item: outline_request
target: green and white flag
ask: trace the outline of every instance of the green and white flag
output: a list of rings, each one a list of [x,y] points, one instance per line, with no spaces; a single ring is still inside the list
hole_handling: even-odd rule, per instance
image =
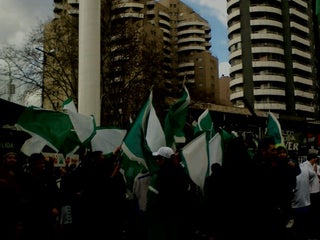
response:
[[[210,113],[208,109],[206,109],[198,118],[197,122],[195,123],[194,130],[194,134],[195,136],[201,133],[202,132],[207,132],[208,134],[209,139],[211,139],[215,133],[215,131],[212,119]]]
[[[181,155],[185,165],[188,173],[190,177],[195,184],[200,187],[201,191],[205,190],[204,189],[205,178],[206,178],[209,165],[208,166],[209,162],[207,151],[207,146],[206,133],[202,133],[202,134],[198,136],[187,144],[181,149]]]
[[[95,120],[93,116],[88,116],[78,113],[74,103],[70,98],[63,103],[63,108],[64,112],[68,115],[72,123],[73,127],[74,130],[77,135],[78,139],[80,140],[81,144],[85,144],[90,142],[93,137],[96,133],[96,129]]]
[[[175,143],[185,143],[186,141],[184,129],[186,123],[186,119],[189,105],[191,100],[190,97],[189,93],[185,85],[183,85],[183,92],[182,97],[175,102],[170,108],[165,118],[164,125],[164,130],[166,138],[166,142],[167,146],[175,148]]]
[[[149,115],[148,120],[146,135],[146,140],[149,147],[152,152],[158,151],[157,150],[161,147],[166,146],[166,141],[164,132],[153,105],[152,104]]]
[[[266,134],[264,135],[274,137],[275,143],[276,144],[283,144],[284,146],[284,139],[282,133],[281,126],[278,120],[273,113],[269,111],[268,114],[267,123]]]
[[[224,148],[230,139],[236,137],[223,129],[220,129],[208,142],[206,132],[204,132],[195,138],[181,149],[181,153],[183,161],[187,169],[189,175],[193,182],[203,191],[204,189],[205,178],[211,174],[211,165],[214,163],[219,163],[221,166],[223,162]]]
[[[68,115],[64,113],[55,111],[41,109],[32,107],[28,107],[20,116],[16,123],[16,127],[20,130],[24,131],[28,133],[34,138],[25,144],[37,142],[42,146],[47,145],[55,151],[58,152],[63,146],[66,142],[67,139],[71,137],[74,133],[73,126]],[[79,139],[75,141],[79,144]],[[36,150],[37,153],[40,150]],[[28,146],[23,146],[26,148]]]
[[[143,106],[140,110],[136,118],[129,129],[127,134],[124,139],[123,144],[122,142],[121,148],[123,152],[131,161],[135,161],[136,162],[147,169],[148,167],[146,162],[144,158],[144,154],[143,147],[144,147],[145,135],[147,126],[147,122],[151,108],[152,102],[152,93],[150,93],[149,99],[145,102]]]
[[[64,100],[62,107],[64,110],[68,110],[74,112],[78,112],[76,107],[72,98],[68,98],[65,102]]]
[[[104,155],[106,155],[112,153],[117,147],[121,146],[123,140],[127,132],[128,131],[124,129],[112,128],[107,128],[99,127],[96,129],[96,133],[94,136],[91,141],[91,147],[92,151],[102,151]]]
[[[218,132],[210,139],[208,148],[209,150],[209,171],[208,175],[212,174],[211,173],[211,165],[214,163],[218,163],[221,165],[222,165],[223,157],[223,141],[220,133]]]
[[[31,154],[36,153],[41,153],[43,149],[45,146],[50,144],[50,143],[38,135],[32,134],[32,137],[26,140],[22,146],[20,150],[22,152],[27,156],[31,156]]]
[[[123,158],[121,162],[121,167],[124,171],[124,175],[126,178],[129,189],[132,188],[134,179],[138,173],[144,170],[147,170],[151,172],[156,168],[156,164],[152,156],[152,152],[154,149],[158,150],[158,148],[165,145],[164,139],[165,139],[160,123],[156,115],[152,102],[152,92],[151,92],[148,99],[140,110],[137,116],[134,120],[126,136],[125,137],[121,146],[122,154]]]

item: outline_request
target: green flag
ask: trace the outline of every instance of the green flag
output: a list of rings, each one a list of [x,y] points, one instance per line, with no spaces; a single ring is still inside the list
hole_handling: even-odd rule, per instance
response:
[[[281,126],[278,120],[272,112],[268,112],[267,125],[266,134],[264,135],[274,137],[275,143],[278,144],[283,144],[284,146],[284,139],[282,133]]]
[[[209,139],[211,139],[215,133],[215,131],[212,119],[210,113],[208,109],[206,109],[198,118],[197,122],[195,123],[194,130],[194,134],[195,136],[202,132],[207,132],[208,138]]]
[[[182,97],[175,102],[170,108],[165,118],[164,125],[164,129],[166,140],[166,142],[167,146],[175,148],[175,143],[185,143],[186,140],[184,130],[187,115],[188,107],[191,101],[189,93],[185,85],[183,85],[183,92]]]
[[[43,146],[47,145],[57,152],[62,148],[68,138],[75,134],[73,128],[71,121],[68,115],[64,113],[55,111],[41,109],[32,107],[28,107],[20,116],[16,124],[17,128],[28,133],[33,137],[36,137],[35,141],[29,141],[33,143],[41,141]],[[79,138],[74,141],[79,145]],[[76,146],[72,146],[73,148]]]
[[[151,172],[155,170],[157,167],[152,156],[152,151],[156,150],[162,146],[165,146],[165,138],[159,121],[156,115],[152,102],[152,92],[151,92],[148,99],[140,110],[137,116],[134,120],[126,136],[125,137],[121,146],[122,154],[123,158],[121,162],[121,167],[124,171],[124,175],[126,178],[129,189],[132,188],[134,179],[137,175],[139,173],[145,170],[147,170]]]

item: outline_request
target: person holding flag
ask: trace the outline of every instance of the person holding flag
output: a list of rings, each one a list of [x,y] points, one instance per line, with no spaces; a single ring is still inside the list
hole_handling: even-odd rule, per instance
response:
[[[187,207],[189,180],[187,175],[181,165],[175,161],[176,156],[172,148],[164,146],[159,148],[158,151],[152,153],[153,156],[158,165],[158,170],[152,174],[148,192],[148,197],[146,214],[148,225],[148,240],[179,240],[186,239],[186,230],[188,229],[186,219],[187,215],[185,215]]]

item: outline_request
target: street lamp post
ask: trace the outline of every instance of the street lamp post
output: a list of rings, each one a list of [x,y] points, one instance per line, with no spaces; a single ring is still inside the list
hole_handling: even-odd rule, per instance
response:
[[[46,51],[40,48],[36,47],[35,49],[38,51],[43,53],[42,68],[42,76],[41,93],[41,108],[43,108],[43,102],[44,96],[43,98],[44,84],[44,73],[45,69],[44,68],[46,64],[46,55],[53,56],[54,51],[52,50],[49,52]]]
[[[47,55],[53,57],[55,57],[55,54],[54,49],[53,49],[48,52],[40,48],[36,47],[35,49],[38,51],[43,53],[43,59],[42,63],[43,65],[42,72],[42,76],[41,93],[41,106],[43,109],[44,95],[44,75],[45,77],[44,71],[45,73],[46,57]]]

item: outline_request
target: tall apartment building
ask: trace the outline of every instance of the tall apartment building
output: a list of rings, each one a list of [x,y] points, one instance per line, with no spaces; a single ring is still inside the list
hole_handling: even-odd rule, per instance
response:
[[[267,110],[281,114],[293,116],[314,117],[318,114],[318,84],[316,79],[317,73],[316,67],[315,38],[313,30],[314,26],[313,0],[254,0],[250,1],[242,0],[227,0],[229,49],[230,53],[229,60],[231,65],[230,74],[231,79],[230,84],[230,99],[234,106],[244,107],[247,101],[254,109]]]
[[[208,22],[187,5],[178,0],[163,0],[159,1],[151,0],[113,0],[112,5],[111,18],[113,22],[119,21],[123,22],[127,20],[141,23],[144,34],[148,34],[152,37],[157,36],[159,44],[162,48],[166,64],[164,68],[167,86],[181,85],[182,81],[185,81],[191,95],[194,100],[215,101],[215,84],[218,80],[218,59],[210,54],[210,50],[211,30]],[[79,13],[79,0],[54,0],[54,8],[55,18],[59,19],[63,13],[77,16]],[[117,41],[117,36],[112,36],[111,41]]]
[[[61,15],[66,14],[77,16],[79,15],[79,0],[54,0],[54,18],[56,19],[60,18]]]

